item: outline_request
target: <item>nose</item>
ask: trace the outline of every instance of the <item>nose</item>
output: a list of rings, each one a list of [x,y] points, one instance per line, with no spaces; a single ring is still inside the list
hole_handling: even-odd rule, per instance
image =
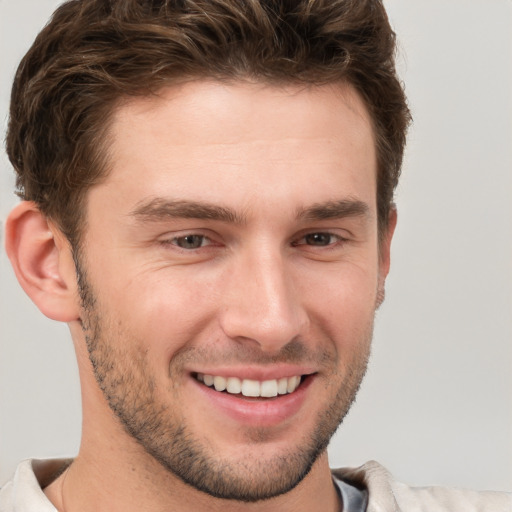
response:
[[[220,316],[221,327],[227,336],[238,341],[257,343],[262,351],[275,352],[303,333],[308,323],[307,314],[301,303],[301,298],[297,292],[285,259],[279,251],[257,251],[240,258],[232,267],[224,287],[222,312]]]

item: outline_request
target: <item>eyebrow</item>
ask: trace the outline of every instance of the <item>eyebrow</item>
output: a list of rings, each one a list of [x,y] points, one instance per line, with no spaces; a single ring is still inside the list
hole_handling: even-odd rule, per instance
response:
[[[342,199],[344,200],[330,201],[315,204],[308,208],[299,210],[297,217],[304,220],[309,221],[335,219],[339,219],[349,217],[370,217],[370,209],[367,203],[354,199]]]
[[[248,221],[245,215],[229,208],[209,203],[184,200],[174,200],[163,198],[155,198],[141,203],[129,214],[138,221],[145,222],[156,222],[174,218],[211,220],[242,225]],[[307,208],[299,208],[296,214],[297,220],[310,221],[347,218],[345,217],[370,217],[370,208],[365,202],[353,199],[344,199],[336,201],[329,201],[322,203],[317,203]]]
[[[171,200],[163,198],[156,198],[149,201],[139,204],[129,215],[140,221],[151,221],[155,222],[173,218],[196,219],[214,220],[228,223],[241,224],[245,223],[245,217],[228,208],[208,203],[183,200]]]

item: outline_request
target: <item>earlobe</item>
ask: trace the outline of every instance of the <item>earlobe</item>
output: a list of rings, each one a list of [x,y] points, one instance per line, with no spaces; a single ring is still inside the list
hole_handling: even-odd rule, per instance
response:
[[[13,209],[7,219],[6,226],[6,250],[17,278],[22,287],[39,309],[48,317],[57,321],[70,322],[79,319],[79,303],[77,295],[76,275],[70,246],[62,233],[48,221],[33,202],[23,201]]]

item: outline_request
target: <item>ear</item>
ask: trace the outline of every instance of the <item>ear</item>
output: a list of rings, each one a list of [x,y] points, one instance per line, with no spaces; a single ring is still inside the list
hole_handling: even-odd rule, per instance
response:
[[[390,211],[386,231],[380,235],[379,248],[379,277],[377,297],[377,302],[376,306],[379,307],[385,299],[385,281],[390,269],[390,259],[391,243],[397,222],[397,213],[396,208],[393,204]]]
[[[44,315],[52,319],[64,322],[70,322],[79,319],[79,305],[76,275],[70,244],[60,230],[45,217],[33,202],[23,201],[14,208],[9,215],[6,222],[6,250],[18,280],[24,290]]]

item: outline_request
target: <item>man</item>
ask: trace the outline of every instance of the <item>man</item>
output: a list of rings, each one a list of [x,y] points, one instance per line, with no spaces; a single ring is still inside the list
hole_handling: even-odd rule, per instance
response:
[[[21,285],[44,314],[70,326],[80,370],[83,406],[83,433],[79,455],[72,461],[26,462],[0,494],[0,510],[245,510],[509,510],[512,501],[504,494],[409,489],[393,481],[375,462],[357,470],[335,470],[333,480],[325,452],[329,440],[350,407],[366,368],[375,310],[382,301],[396,214],[392,201],[399,174],[409,115],[393,65],[394,38],[381,5],[376,2],[149,2],[93,0],[63,4],[20,65],[14,84],[7,147],[24,201],[9,215],[5,244]]]

